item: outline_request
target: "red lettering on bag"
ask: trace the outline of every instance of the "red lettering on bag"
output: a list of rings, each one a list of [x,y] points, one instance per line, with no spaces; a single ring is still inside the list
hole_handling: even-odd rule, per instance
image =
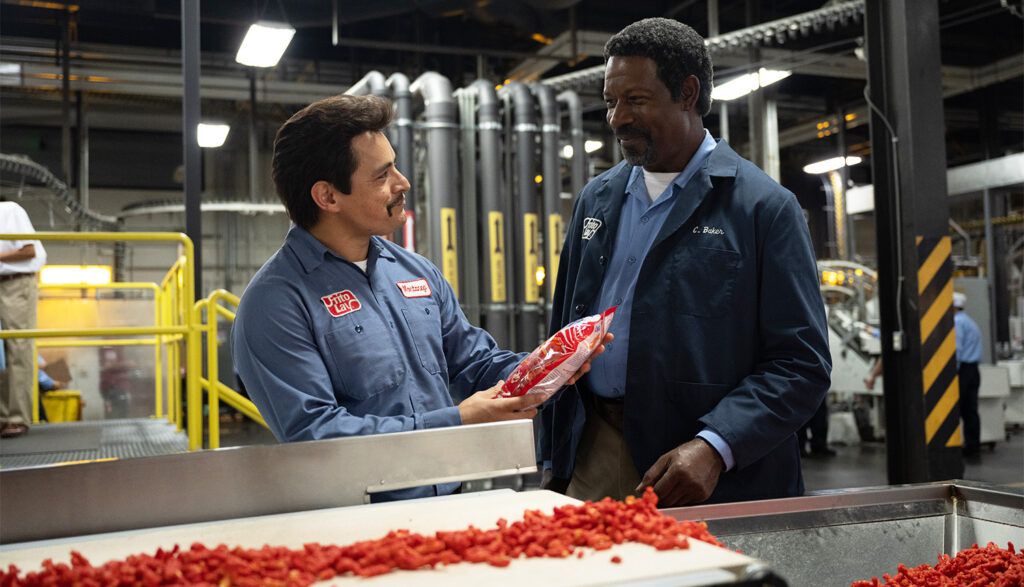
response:
[[[334,318],[339,317],[356,311],[361,309],[361,304],[353,293],[349,290],[342,291],[333,293],[322,297],[321,299],[327,309]]]

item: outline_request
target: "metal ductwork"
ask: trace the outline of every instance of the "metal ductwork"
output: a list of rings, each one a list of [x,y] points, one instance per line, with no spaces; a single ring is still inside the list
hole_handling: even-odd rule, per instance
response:
[[[564,221],[561,213],[560,196],[562,183],[560,171],[559,151],[560,127],[560,108],[553,89],[542,84],[536,83],[530,86],[536,97],[541,113],[542,151],[542,198],[543,208],[546,276],[544,281],[547,285],[547,306],[549,310],[554,293],[560,251],[563,243]]]
[[[418,77],[410,86],[410,93],[423,99],[425,121],[417,125],[426,131],[427,181],[428,191],[424,200],[424,213],[428,221],[421,224],[425,227],[430,259],[435,259],[458,297],[460,290],[459,270],[458,213],[458,201],[455,133],[458,127],[451,83],[447,78],[435,72],[427,72]]]
[[[479,152],[478,170],[479,184],[478,229],[481,236],[479,243],[479,258],[481,293],[481,326],[488,330],[501,347],[507,348],[511,345],[510,328],[511,305],[509,295],[508,262],[511,257],[507,254],[509,242],[507,237],[508,215],[508,203],[503,197],[501,146],[502,137],[501,106],[493,83],[486,80],[478,80],[468,88],[476,94],[477,106],[477,120],[476,124]]]
[[[367,73],[358,81],[348,88],[345,92],[345,94],[358,96],[363,95],[387,96],[388,92],[383,74],[375,70]]]
[[[392,137],[396,147],[396,163],[399,170],[412,179],[414,162],[413,153],[413,110],[412,95],[409,89],[410,83],[408,77],[401,73],[395,73],[386,79],[385,86],[396,107],[397,115],[392,128]],[[406,193],[406,201],[407,219],[402,231],[401,240],[396,236],[396,242],[401,242],[406,250],[415,251],[415,207],[418,202],[417,197],[418,190],[415,182],[410,180],[410,188]]]
[[[585,145],[585,136],[583,131],[582,114],[582,103],[578,94],[571,89],[557,94],[557,100],[565,104],[567,109],[570,128],[570,142],[573,152],[570,165],[571,175],[571,188],[574,199],[579,197],[587,178],[587,167]]]
[[[502,88],[501,95],[514,115],[514,137],[510,154],[514,159],[515,165],[512,184],[514,188],[512,234],[514,266],[513,276],[516,323],[516,337],[514,349],[528,351],[537,345],[541,336],[541,320],[540,289],[536,280],[536,272],[540,264],[541,255],[539,239],[539,210],[535,179],[537,174],[535,156],[538,127],[533,96],[528,87],[520,82],[511,82]]]

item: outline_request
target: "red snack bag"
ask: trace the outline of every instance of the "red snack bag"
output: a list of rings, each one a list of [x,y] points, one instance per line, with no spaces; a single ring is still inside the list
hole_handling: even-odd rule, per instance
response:
[[[562,328],[520,362],[508,377],[497,397],[516,397],[528,394],[543,394],[545,400],[559,390],[590,357],[601,343],[610,326],[617,306],[613,306],[601,313],[583,318],[569,324]]]

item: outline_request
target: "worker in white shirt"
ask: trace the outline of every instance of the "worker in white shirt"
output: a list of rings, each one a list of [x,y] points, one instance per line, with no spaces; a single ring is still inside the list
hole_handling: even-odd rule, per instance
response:
[[[38,291],[36,274],[46,262],[46,253],[39,240],[0,241],[0,327],[6,330],[34,329],[36,325]],[[20,436],[28,432],[32,410],[31,401],[33,369],[32,362],[34,339],[6,339],[4,343],[5,369],[0,372],[0,437],[9,438]],[[27,213],[19,204],[0,199],[0,233],[35,233]]]

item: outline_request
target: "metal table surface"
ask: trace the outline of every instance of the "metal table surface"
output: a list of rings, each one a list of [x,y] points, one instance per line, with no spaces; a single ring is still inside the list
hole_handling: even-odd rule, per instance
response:
[[[853,581],[895,573],[899,563],[909,566],[935,563],[940,553],[953,554],[976,543],[983,545],[991,541],[1004,548],[1012,541],[1017,547],[1024,546],[1024,494],[969,481],[949,481],[914,485],[829,491],[807,497],[668,509],[666,513],[678,519],[701,519],[706,521],[711,532],[729,546],[764,561],[792,586],[848,586]]]

